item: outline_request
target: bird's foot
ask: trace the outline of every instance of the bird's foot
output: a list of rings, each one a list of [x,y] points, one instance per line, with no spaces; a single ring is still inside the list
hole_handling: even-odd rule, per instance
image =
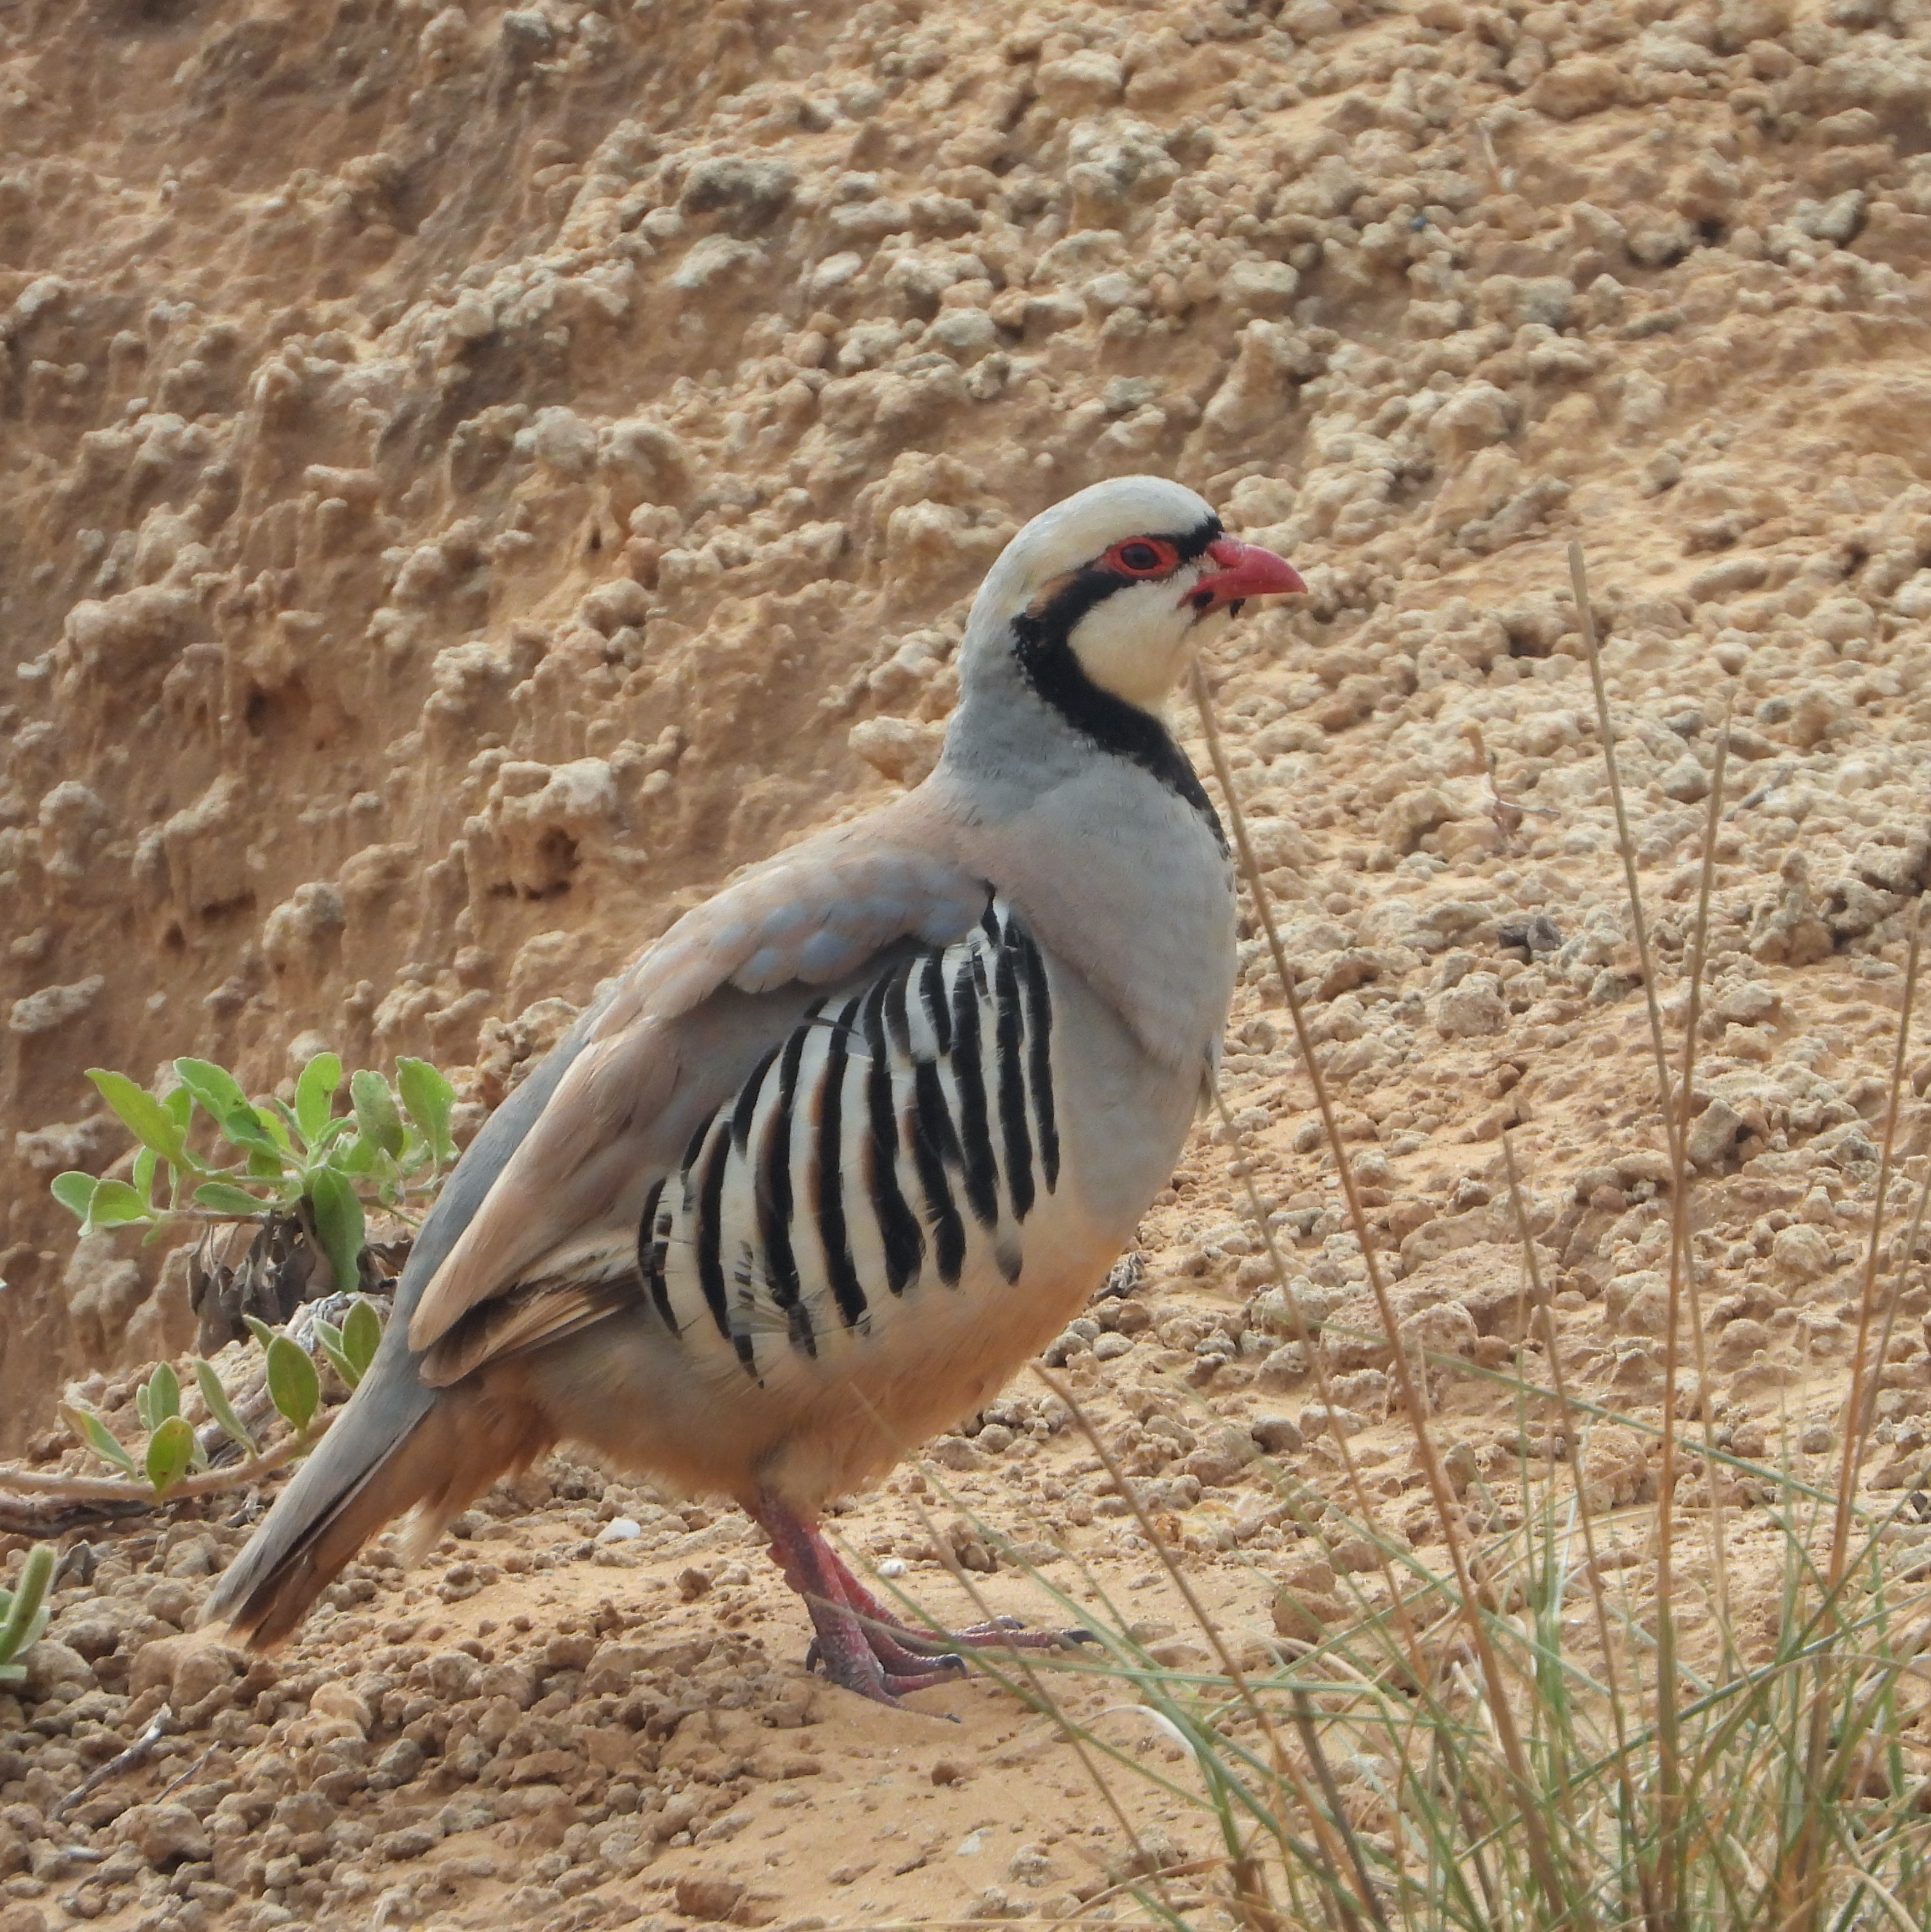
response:
[[[925,1652],[1006,1648],[1023,1650],[1054,1651],[1099,1640],[1093,1632],[1080,1627],[1063,1630],[1030,1628],[1016,1617],[1000,1616],[953,1631],[928,1630],[910,1625],[883,1604],[854,1575],[829,1545],[825,1552],[838,1576],[846,1604],[873,1625],[883,1625],[907,1648]]]
[[[880,1702],[895,1705],[904,1694],[958,1681],[967,1672],[964,1659],[952,1653],[914,1652],[897,1642],[891,1634],[870,1626],[847,1610],[841,1619],[833,1606],[815,1603],[811,1606],[817,1632],[804,1659],[807,1670],[820,1667],[829,1681]]]
[[[820,1668],[829,1682],[879,1702],[895,1706],[903,1695],[957,1680],[966,1670],[963,1651],[1000,1648],[1024,1651],[1057,1650],[1097,1640],[1087,1630],[1029,1630],[1015,1618],[1000,1617],[951,1633],[910,1626],[872,1594],[826,1541],[819,1528],[793,1509],[769,1498],[761,1499],[756,1518],[772,1538],[772,1555],[809,1609],[816,1634],[805,1658],[807,1669]]]

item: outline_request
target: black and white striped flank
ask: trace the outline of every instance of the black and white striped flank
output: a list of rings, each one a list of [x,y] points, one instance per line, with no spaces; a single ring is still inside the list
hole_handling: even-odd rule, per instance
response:
[[[747,1374],[760,1378],[787,1349],[811,1358],[868,1336],[914,1291],[944,1292],[993,1270],[1009,1283],[1021,1271],[1023,1223],[1059,1182],[1060,1144],[1054,1090],[1052,1000],[1039,946],[1009,908],[995,898],[973,932],[949,947],[913,954],[841,1004],[817,1005],[691,1138],[681,1168],[652,1189],[637,1228],[637,1286],[667,1330],[693,1347],[730,1347]]]

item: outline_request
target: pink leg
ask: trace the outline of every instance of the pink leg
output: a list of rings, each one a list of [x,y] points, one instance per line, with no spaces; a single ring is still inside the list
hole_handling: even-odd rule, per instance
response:
[[[869,1627],[870,1611],[856,1609],[846,1594],[847,1576],[816,1526],[772,1498],[762,1497],[752,1514],[772,1540],[772,1552],[788,1582],[805,1600],[816,1633],[811,1654],[832,1682],[880,1702],[896,1706],[902,1695],[955,1680],[964,1670],[963,1660],[955,1656],[915,1653],[895,1641],[889,1631]],[[875,1601],[860,1588],[864,1602],[875,1610]]]

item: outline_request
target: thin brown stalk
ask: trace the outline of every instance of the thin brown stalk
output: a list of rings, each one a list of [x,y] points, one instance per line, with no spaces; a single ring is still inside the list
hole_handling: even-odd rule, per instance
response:
[[[1294,1694],[1294,1722],[1334,1823],[1348,1854],[1364,1906],[1382,1932],[1389,1932],[1388,1924],[1357,1836],[1348,1820],[1333,1775],[1320,1742],[1310,1701],[1305,1690],[1297,1688]]]
[[[1876,1372],[1870,1358],[1871,1330],[1876,1316],[1884,1214],[1890,1181],[1921,950],[1922,921],[1915,917],[1911,922],[1900,1018],[1896,1035],[1869,1240],[1867,1244],[1851,1388],[1842,1429],[1843,1445],[1828,1582],[1834,1588],[1848,1561],[1857,1472],[1867,1447],[1873,1405],[1866,1400],[1866,1380]]]
[[[1600,1644],[1610,1712],[1617,1742],[1614,1772],[1626,1815],[1633,1823],[1639,1814],[1636,1793],[1629,1772],[1629,1741],[1612,1623],[1598,1564],[1594,1517],[1583,1464],[1583,1447],[1576,1432],[1561,1363],[1558,1331],[1531,1232],[1512,1138],[1506,1130],[1501,1137],[1506,1174],[1533,1302],[1543,1336],[1555,1400],[1558,1424],[1562,1432],[1576,1493],[1578,1519],[1585,1548],[1585,1572]],[[1651,1866],[1638,1860],[1643,1923],[1652,1932],[1664,1932]]]
[[[1636,850],[1623,793],[1613,726],[1601,662],[1600,646],[1588,597],[1585,559],[1580,542],[1573,541],[1567,549],[1570,574],[1591,680],[1627,895],[1630,904],[1648,1015],[1660,1104],[1666,1132],[1674,1142],[1676,1124],[1663,1020],[1657,992],[1653,955],[1637,874]]]
[[[1662,1904],[1666,1914],[1680,1896],[1687,1852],[1680,1734],[1676,1708],[1676,1627],[1673,1612],[1675,1487],[1677,1478],[1677,1402],[1683,1304],[1690,1264],[1687,1207],[1690,1173],[1688,1151],[1711,896],[1728,745],[1727,730],[1719,738],[1703,846],[1698,912],[1689,964],[1687,1004],[1675,1133],[1671,1136],[1672,1195],[1661,1450],[1656,1538],[1657,1656],[1660,1835],[1665,1851]],[[1721,1603],[1725,1605],[1718,1468],[1706,1454],[1703,1465],[1711,1502],[1712,1556]],[[1707,1371],[1699,1372],[1699,1406],[1703,1415],[1706,1449],[1712,1445]]]
[[[1894,1286],[1886,1300],[1884,1322],[1873,1354],[1873,1359],[1881,1365],[1889,1359],[1889,1351],[1907,1274],[1922,1234],[1927,1216],[1927,1205],[1931,1205],[1931,1178],[1919,1188],[1917,1204],[1907,1228]],[[1870,1410],[1873,1405],[1867,1401],[1866,1408]]]
[[[1232,781],[1204,670],[1197,662],[1193,671],[1193,690],[1214,772],[1222,793],[1242,868],[1253,898],[1330,1145],[1383,1328],[1394,1345],[1393,1366],[1432,1499],[1440,1516],[1470,1635],[1481,1666],[1493,1722],[1507,1765],[1532,1870],[1551,1912],[1578,1926],[1594,1925],[1586,1904],[1563,1884],[1556,1854],[1538,1806],[1528,1760],[1507,1694],[1508,1687],[1483,1619],[1468,1556],[1456,1521],[1454,1496],[1427,1424],[1407,1352],[1399,1344],[1398,1324],[1327,1086],[1309,1034],[1306,1020]]]
[[[182,1478],[158,1496],[151,1485],[136,1480],[60,1474],[12,1468],[0,1469],[0,1498],[7,1490],[52,1498],[75,1506],[129,1503],[158,1506],[242,1486],[280,1468],[298,1454],[313,1448],[329,1424],[326,1421],[300,1436],[294,1436],[235,1468],[208,1472]]]
[[[1330,1432],[1361,1522],[1368,1528],[1407,1655],[1407,1662],[1417,1682],[1423,1682],[1424,1665],[1404,1593],[1399,1586],[1385,1538],[1378,1534],[1378,1516],[1346,1435],[1336,1430]],[[1318,1347],[1300,1304],[1290,1286],[1286,1264],[1250,1175],[1243,1173],[1242,1179],[1253,1221],[1263,1242],[1277,1284],[1283,1291],[1294,1334],[1312,1372],[1321,1404],[1332,1414],[1336,1408],[1325,1354]],[[1223,1123],[1231,1131],[1234,1123],[1216,1074],[1210,1081],[1213,1098]]]
[[[1825,1601],[1835,1630],[1843,1630],[1841,1598],[1849,1560],[1857,1475],[1867,1441],[1866,1388],[1885,1200],[1892,1162],[1921,947],[1922,920],[1912,920],[1860,1307],[1851,1385],[1842,1424],[1843,1448],[1835,1498],[1832,1537],[1825,1574]],[[1827,1831],[1822,1810],[1829,1783],[1835,1672],[1831,1657],[1825,1654],[1816,1661],[1806,1745],[1806,1810],[1792,1846],[1780,1890],[1788,1904],[1787,1922],[1813,1928],[1821,1922],[1824,1899],[1823,1858]]]
[[[1141,1532],[1216,1653],[1222,1670],[1258,1723],[1266,1740],[1275,1774],[1291,1786],[1313,1823],[1318,1840],[1321,1838],[1321,1814],[1284,1746],[1270,1714],[1252,1690],[1242,1669],[1228,1648],[1217,1622],[1202,1605],[1189,1580],[1153,1522],[1135,1487],[1070,1389],[1036,1363],[1034,1370],[1072,1412],[1118,1492],[1127,1499]],[[1333,1857],[1333,1847],[1326,1847],[1327,1856]]]

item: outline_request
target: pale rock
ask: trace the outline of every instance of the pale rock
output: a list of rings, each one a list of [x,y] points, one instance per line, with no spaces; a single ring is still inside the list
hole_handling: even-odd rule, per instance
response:
[[[1832,1261],[1830,1243],[1819,1227],[1798,1222],[1778,1232],[1772,1238],[1770,1258],[1777,1271],[1788,1278],[1801,1282],[1819,1280],[1831,1269]]]
[[[1614,1276],[1605,1287],[1603,1298],[1605,1315],[1612,1328],[1622,1334],[1651,1337],[1661,1336],[1667,1324],[1668,1287],[1665,1275],[1654,1270],[1639,1270]]]
[[[138,1264],[119,1255],[119,1237],[105,1232],[87,1236],[76,1244],[61,1276],[61,1291],[69,1318],[89,1360],[105,1361],[115,1358],[125,1328],[146,1294],[146,1285]]]
[[[1471,973],[1435,999],[1432,1015],[1435,1029],[1446,1038],[1480,1037],[1501,1033],[1507,1024],[1507,1011],[1499,978],[1491,973]]]
[[[847,740],[853,752],[886,778],[909,788],[918,784],[935,766],[943,742],[943,727],[902,718],[883,717],[862,721],[852,728]]]
[[[114,1825],[114,1835],[121,1843],[132,1846],[149,1866],[157,1870],[169,1869],[182,1862],[207,1859],[213,1848],[208,1831],[200,1818],[184,1804],[162,1802],[137,1805],[122,1813]]]
[[[56,1032],[88,1011],[106,987],[105,976],[94,974],[80,981],[46,987],[13,1001],[9,1011],[8,1028],[16,1034],[29,1037]]]
[[[1505,440],[1513,434],[1519,421],[1519,407],[1513,398],[1491,382],[1479,380],[1465,384],[1429,418],[1429,438],[1444,460],[1466,454]]]
[[[526,898],[545,897],[566,884],[587,852],[599,853],[610,844],[619,812],[619,797],[610,765],[602,758],[586,758],[553,767],[528,760],[509,760],[499,768],[483,813],[467,824],[466,862],[472,879],[481,879],[484,891],[499,880]]]
[[[1096,106],[1105,106],[1117,100],[1123,90],[1125,76],[1119,58],[1099,49],[1086,48],[1062,58],[1040,63],[1034,78],[1040,98],[1060,115],[1072,115]]]
[[[1684,1148],[1690,1164],[1700,1168],[1714,1166],[1732,1156],[1740,1137],[1751,1130],[1750,1123],[1725,1100],[1714,1096],[1691,1123]]]
[[[761,266],[766,261],[763,250],[754,244],[721,234],[703,238],[691,248],[670,276],[670,286],[682,293],[704,292],[721,284],[743,282],[752,270]]]

